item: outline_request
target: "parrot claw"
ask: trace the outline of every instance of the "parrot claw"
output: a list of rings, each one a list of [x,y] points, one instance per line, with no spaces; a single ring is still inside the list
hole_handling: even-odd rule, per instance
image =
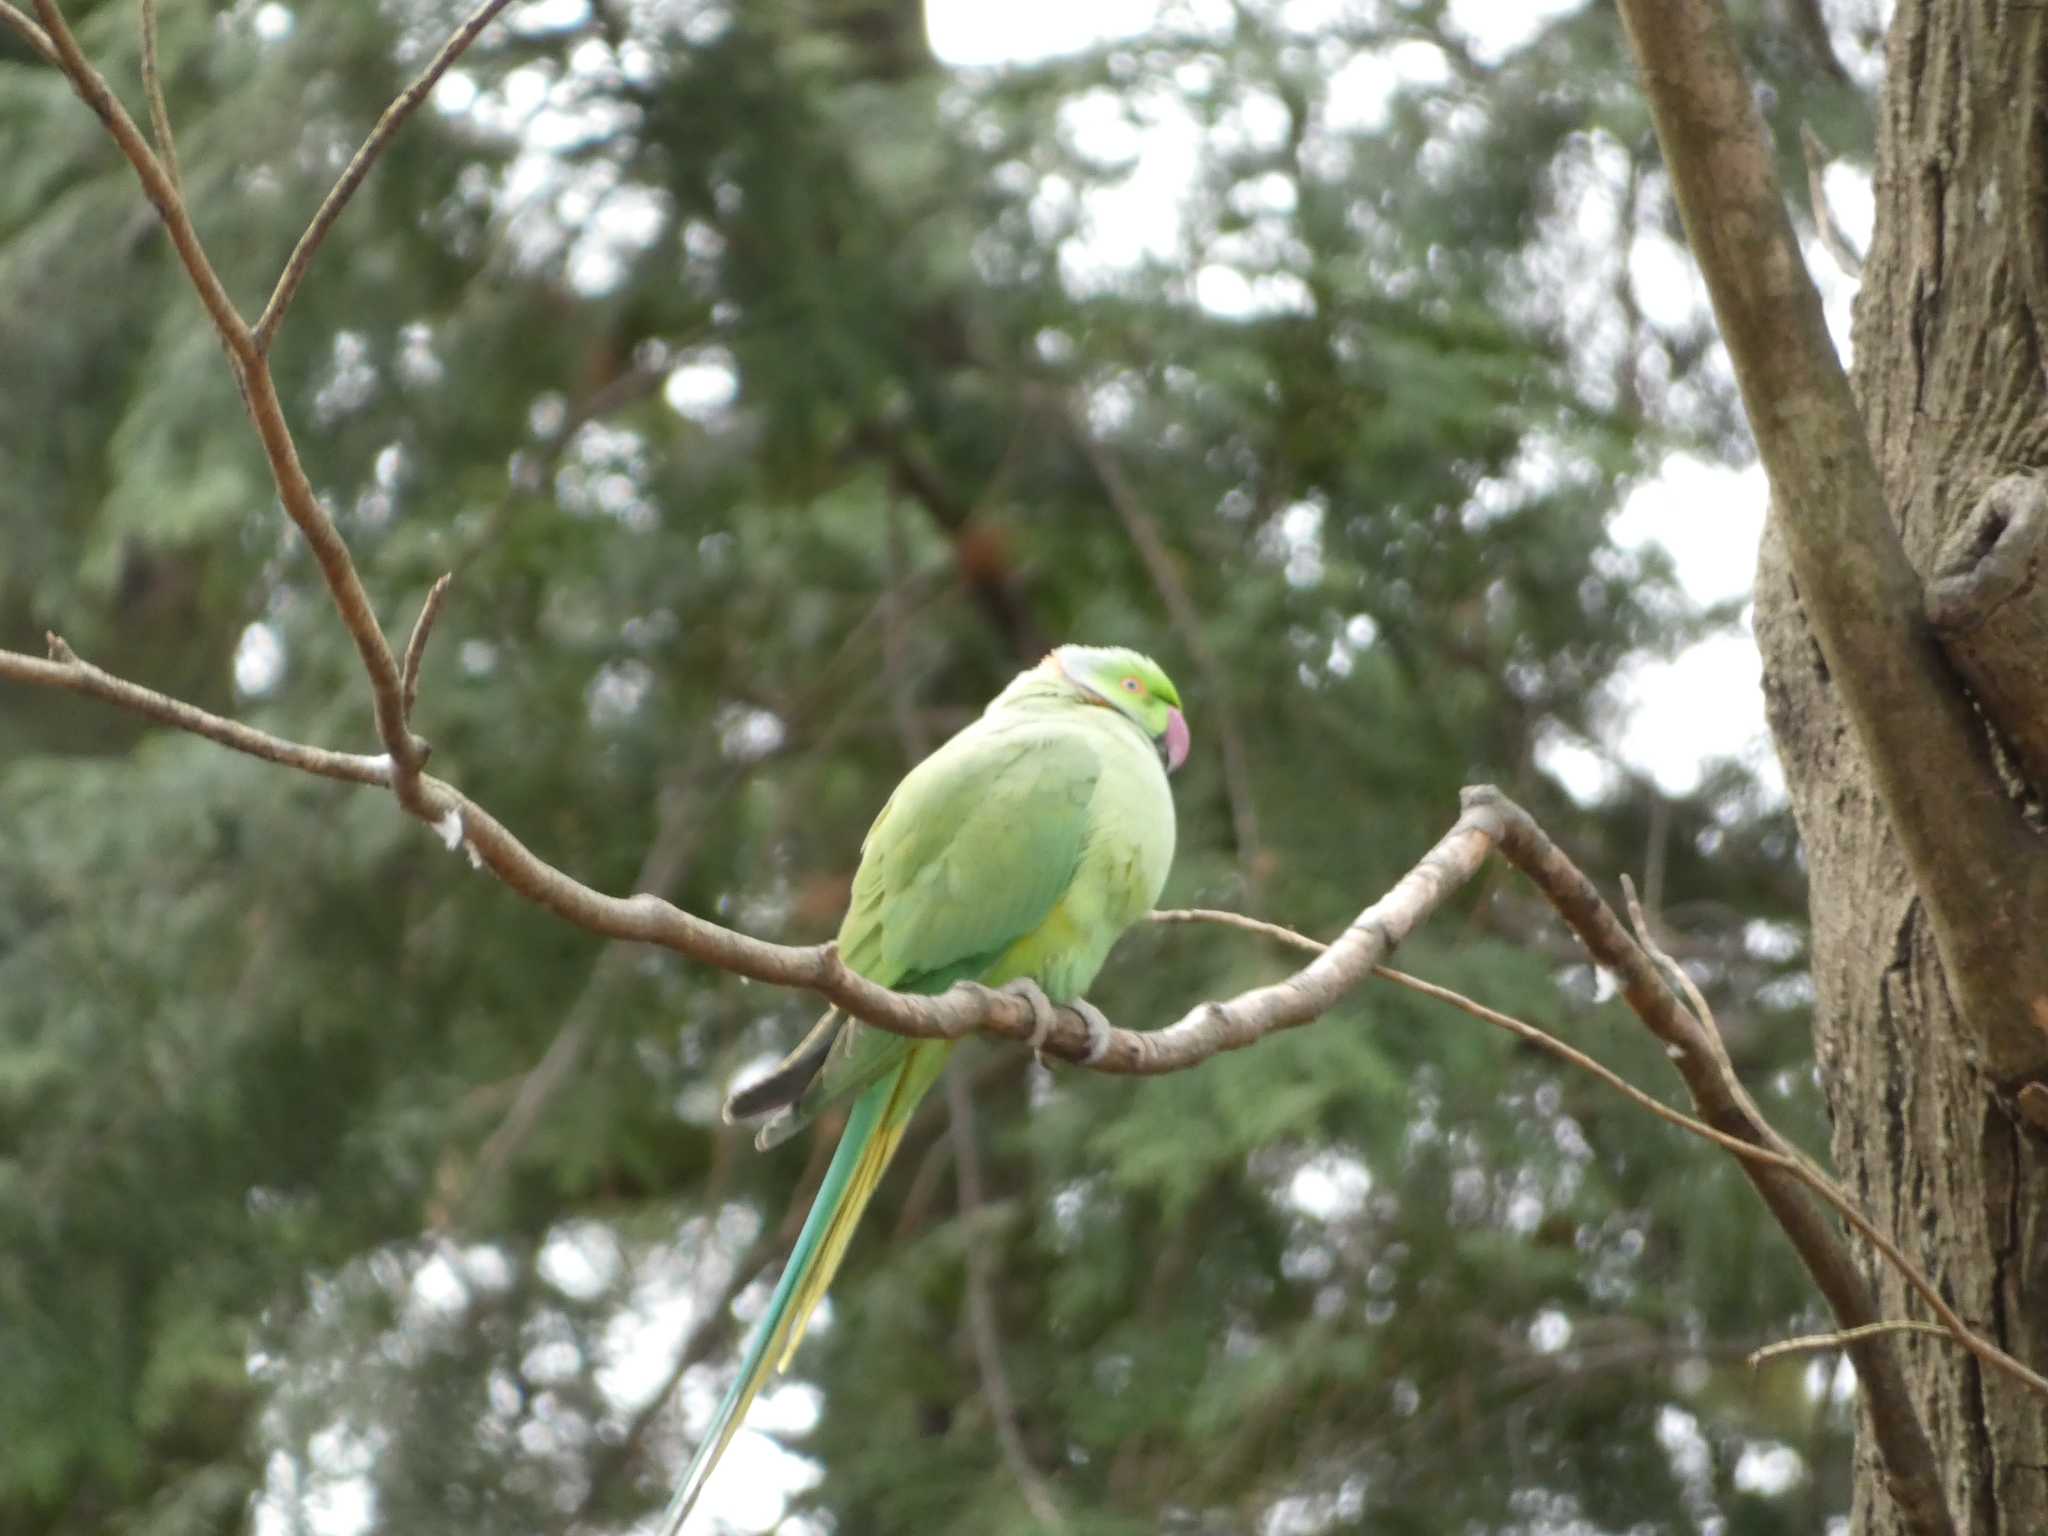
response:
[[[1077,998],[1066,1005],[1080,1015],[1088,1027],[1089,1043],[1087,1054],[1082,1058],[1083,1064],[1092,1065],[1100,1061],[1108,1052],[1113,1031],[1108,1019],[1096,1006],[1084,999]]]
[[[1043,1047],[1056,1021],[1056,1009],[1042,989],[1030,978],[1019,978],[1004,985],[1001,991],[1024,999],[1031,1009],[1034,1021],[1033,1030],[1028,1042],[1035,1060],[1044,1066]]]

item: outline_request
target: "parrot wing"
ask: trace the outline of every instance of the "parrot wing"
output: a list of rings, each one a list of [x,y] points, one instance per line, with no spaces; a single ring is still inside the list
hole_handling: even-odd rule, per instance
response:
[[[855,972],[899,990],[935,994],[959,980],[979,978],[1008,948],[1043,924],[1072,884],[1090,835],[1090,809],[1102,771],[1101,757],[1087,735],[1036,718],[986,723],[953,739],[907,775],[868,831],[839,941],[842,956]],[[725,1107],[729,1120],[774,1113],[756,1139],[765,1148],[788,1138],[826,1102],[862,1091],[897,1069],[916,1040],[852,1026],[833,1009],[770,1074],[733,1094]]]

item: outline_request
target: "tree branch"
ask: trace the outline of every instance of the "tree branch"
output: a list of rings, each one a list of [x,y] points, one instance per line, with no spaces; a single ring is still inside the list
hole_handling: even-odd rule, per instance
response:
[[[442,46],[420,75],[388,106],[327,195],[296,244],[254,329],[253,342],[256,352],[266,355],[318,248],[384,149],[445,73],[504,6],[508,0],[483,0]]]
[[[61,638],[53,633],[48,636],[49,660],[10,651],[0,651],[0,679],[61,688],[112,704],[171,727],[198,735],[239,752],[340,782],[388,787],[392,776],[387,758],[338,752],[282,739],[114,676],[78,658]]]
[[[284,506],[312,550],[371,682],[378,735],[391,759],[390,786],[407,808],[417,811],[419,769],[428,747],[406,729],[400,669],[380,628],[346,546],[306,477],[261,346],[227,295],[204,252],[179,191],[103,79],[84,57],[54,0],[34,0],[63,69],[81,98],[99,115],[161,215],[191,279],[228,350]]]
[[[1616,978],[1626,1003],[1666,1046],[1704,1121],[1718,1131],[1758,1146],[1769,1146],[1776,1134],[1758,1120],[1706,1024],[1686,1010],[1664,981],[1655,962],[1627,933],[1591,883],[1521,809],[1489,789],[1467,792],[1468,811],[1474,797],[1494,802],[1501,853],[1538,886],[1592,955]],[[1851,1347],[1873,1426],[1873,1437],[1900,1511],[1915,1536],[1948,1536],[1955,1530],[1943,1494],[1939,1466],[1910,1396],[1900,1361],[1888,1338],[1865,1336]],[[1744,1157],[1740,1165],[1787,1236],[1839,1323],[1847,1330],[1882,1320],[1867,1283],[1825,1213],[1807,1197],[1816,1189],[1802,1167],[1773,1166],[1768,1160]],[[1911,1267],[1887,1239],[1879,1247],[1910,1273]],[[1881,1239],[1865,1222],[1865,1236]]]
[[[1825,174],[1829,157],[1826,147],[1809,124],[1801,124],[1801,144],[1808,180],[1809,199],[1818,236],[1823,246],[1843,273],[1852,278],[1860,278],[1863,261],[1836,215],[1826,191]]]
[[[416,704],[420,672],[427,644],[453,579],[453,572],[448,572],[439,577],[430,589],[417,618],[403,657],[401,689],[401,708],[404,719],[409,722]]]
[[[408,809],[415,809],[419,769],[429,752],[426,743],[409,732],[401,674],[343,539],[307,478],[265,358],[257,355],[242,371],[246,404],[264,446],[283,505],[305,539],[321,569],[333,602],[354,642],[370,682],[377,735],[394,763],[391,787]]]
[[[15,31],[47,63],[59,69],[63,68],[62,60],[49,34],[34,21],[7,0],[0,0],[0,22]]]
[[[1921,585],[1902,546],[1857,409],[1791,230],[1761,118],[1744,75],[1729,22],[1718,0],[1620,0],[1684,222],[1711,296],[1767,474],[1801,602],[1929,916],[1947,975],[1996,1075],[2014,1081],[2048,1064],[2048,1038],[2027,1024],[2030,1003],[2048,997],[2048,951],[2034,941],[2034,926],[2048,903],[2048,856],[1999,781],[1985,737],[1923,613]]]
[[[1754,1369],[1769,1361],[1802,1354],[1842,1349],[1862,1338],[1883,1334],[1910,1333],[1952,1338],[1951,1331],[1944,1326],[1913,1320],[1888,1320],[1865,1325],[1858,1328],[1791,1338],[1761,1347],[1749,1353],[1747,1363]]]
[[[1456,992],[1383,965],[1372,967],[1373,976],[1445,1003],[1511,1033],[1600,1080],[1652,1114],[1751,1163],[1785,1171],[1836,1210],[1891,1263],[1943,1321],[1938,1324],[1867,1323],[1832,1336],[1849,1342],[1882,1332],[1931,1331],[1950,1337],[1984,1362],[2038,1393],[2048,1397],[2048,1381],[1969,1327],[1928,1279],[1887,1236],[1872,1225],[1842,1187],[1775,1130],[1743,1087],[1721,1043],[1709,1009],[1686,973],[1661,951],[1645,945],[1647,952],[1678,978],[1691,999],[1721,1087],[1743,1106],[1757,1137],[1729,1132],[1671,1108],[1598,1061],[1536,1026],[1490,1008]],[[1155,912],[1151,920],[1163,923],[1212,922],[1244,929],[1306,951],[1321,951],[1322,944],[1295,931],[1230,912],[1192,909]],[[1642,912],[1629,888],[1630,906],[1639,918]]]

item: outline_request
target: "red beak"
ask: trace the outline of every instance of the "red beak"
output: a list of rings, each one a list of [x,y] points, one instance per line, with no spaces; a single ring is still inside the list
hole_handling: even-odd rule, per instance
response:
[[[1166,767],[1169,773],[1176,771],[1187,758],[1191,743],[1191,735],[1183,713],[1177,708],[1171,708],[1165,738]]]

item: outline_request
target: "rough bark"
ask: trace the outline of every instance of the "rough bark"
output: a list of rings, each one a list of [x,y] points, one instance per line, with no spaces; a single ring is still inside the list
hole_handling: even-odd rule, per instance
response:
[[[2019,1114],[2012,1083],[1989,1070],[1945,973],[1927,911],[1833,677],[1807,624],[1784,536],[1775,519],[1761,561],[1756,606],[1767,702],[1811,868],[1817,1048],[1834,1120],[1834,1155],[1845,1182],[1920,1260],[1964,1317],[2035,1367],[2048,1360],[2048,1137]],[[1987,0],[1899,0],[1879,124],[1878,221],[1857,310],[1855,383],[1889,508],[1910,562],[1930,586],[1968,545],[1995,485],[2048,463],[2048,390],[2044,390],[2042,328],[2048,321],[2048,103],[2043,94],[2043,11]],[[1907,1340],[1913,1391],[1942,1463],[1946,1496],[1957,1527],[1976,1536],[2028,1536],[2048,1530],[2048,1414],[1939,1340]],[[1859,1449],[1854,1536],[1894,1536],[1904,1528],[1865,1443]],[[1872,1274],[1888,1315],[1918,1315],[1894,1276]],[[2040,947],[2047,913],[2033,912],[2020,943]],[[1991,656],[1992,672],[2024,671],[2025,658]],[[1991,719],[2014,706],[1984,696],[1975,701]],[[2032,1031],[2044,1020],[2005,1021]]]

